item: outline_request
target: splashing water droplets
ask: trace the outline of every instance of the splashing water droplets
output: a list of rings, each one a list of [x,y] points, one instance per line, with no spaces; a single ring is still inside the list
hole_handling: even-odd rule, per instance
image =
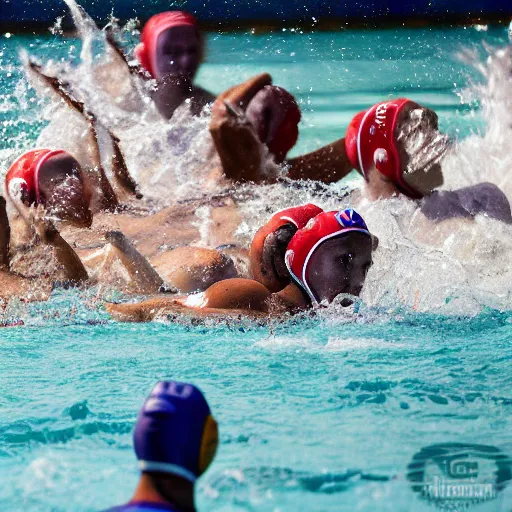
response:
[[[371,231],[380,241],[362,293],[364,306],[391,309],[404,306],[418,312],[427,311],[456,314],[477,312],[484,306],[510,308],[512,273],[509,264],[512,247],[511,227],[484,217],[472,221],[457,219],[433,225],[423,216],[416,203],[403,198],[370,203],[361,199],[362,180],[355,178],[344,183],[327,186],[313,183],[296,186],[287,183],[254,187],[249,185],[239,188],[251,198],[241,202],[241,224],[236,234],[241,244],[248,243],[256,231],[276,210],[311,201],[328,210],[355,207],[364,217]],[[116,56],[106,52],[93,52],[96,42],[104,44],[104,34],[73,0],[67,0],[83,42],[80,63],[74,67],[59,61],[46,63],[45,70],[68,81],[74,94],[88,105],[100,124],[117,134],[129,169],[145,198],[159,206],[169,205],[181,199],[219,191],[215,181],[208,185],[207,178],[219,164],[208,130],[210,112],[206,109],[199,117],[192,116],[187,103],[181,106],[169,122],[162,118],[151,101],[151,87],[130,74]],[[485,82],[472,84],[457,91],[462,105],[480,105],[485,129],[453,144],[442,162],[445,190],[488,181],[497,185],[512,199],[512,153],[510,149],[512,118],[512,51],[508,49],[488,49],[488,58],[484,61],[467,51],[462,56],[466,63],[477,69]],[[37,145],[60,147],[69,151],[85,166],[92,164],[87,123],[59,103],[39,103],[42,107],[39,115],[52,121],[41,133]],[[445,151],[446,137],[439,135],[430,140],[406,136],[408,153],[421,160],[426,154],[439,156],[430,161],[436,164]],[[26,87],[21,81],[4,109],[16,101],[19,112],[26,110]],[[310,82],[289,86],[290,90],[307,91],[298,100],[303,107],[312,104],[313,87]],[[208,245],[209,223],[205,222],[209,207],[197,212],[201,235],[201,245]],[[110,173],[111,144],[105,131],[99,129],[106,171]],[[343,307],[336,305],[321,312],[328,317],[339,318]],[[135,21],[119,30],[120,34],[135,31]],[[1,151],[0,155],[5,162],[14,155],[12,150]],[[429,120],[419,117],[418,124]],[[351,320],[359,315],[350,313]]]

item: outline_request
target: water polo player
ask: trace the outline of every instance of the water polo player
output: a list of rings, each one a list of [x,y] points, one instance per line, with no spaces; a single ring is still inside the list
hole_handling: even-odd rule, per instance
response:
[[[378,104],[355,117],[348,128],[345,143],[350,162],[366,179],[369,198],[387,197],[400,193],[414,199],[422,199],[422,211],[430,220],[441,221],[453,217],[471,218],[480,213],[507,223],[512,223],[510,205],[505,195],[497,186],[490,183],[483,183],[451,191],[433,191],[444,182],[440,163],[448,147],[448,137],[439,132],[437,114],[405,98]]]
[[[62,221],[78,227],[89,227],[93,219],[89,207],[90,196],[78,162],[64,151],[42,149],[27,152],[18,158],[11,166],[6,176],[6,193],[20,215],[21,221],[15,219],[15,238],[18,242],[18,248],[11,247],[11,232],[7,215],[5,211],[5,202],[1,205],[3,211],[2,215],[3,266],[7,271],[19,270],[9,257],[14,254],[24,269],[23,255],[29,247],[23,243],[24,225],[29,226],[31,230],[30,237],[34,231],[45,246],[51,246],[54,254],[61,268],[60,276],[66,281],[77,284],[88,280],[88,274],[79,257],[71,247],[60,235],[54,224],[54,220]],[[52,282],[53,278],[46,269],[35,273],[35,277],[46,282]],[[31,272],[21,272],[26,277],[33,277]],[[22,279],[21,275],[13,274]]]
[[[506,196],[497,186],[490,183],[483,183],[452,191],[434,191],[443,184],[442,161],[449,147],[448,137],[439,132],[437,115],[433,111],[407,99],[398,99],[379,103],[355,116],[348,127],[345,138],[315,152],[289,161],[289,176],[294,179],[314,179],[328,183],[341,179],[354,167],[365,179],[366,196],[372,200],[402,194],[413,199],[422,199],[421,207],[423,212],[430,220],[439,221],[455,217],[472,218],[480,213],[507,223],[512,223],[510,205]]]
[[[350,210],[321,212],[309,220],[303,228],[297,230],[287,245],[284,260],[289,276],[289,284],[276,293],[272,293],[260,282],[248,279],[229,279],[216,283],[202,293],[178,299],[157,298],[134,304],[108,304],[107,309],[116,319],[127,321],[148,321],[160,316],[183,314],[198,317],[237,317],[242,313],[249,316],[260,317],[288,312],[298,312],[320,303],[330,303],[340,294],[359,295],[371,264],[374,241],[364,221],[357,212]],[[352,301],[344,297],[342,304],[347,305]]]
[[[281,164],[292,147],[296,144],[299,132],[298,127],[301,117],[301,113],[295,98],[283,88],[271,84],[271,77],[267,74],[261,74],[233,87],[219,96],[213,106],[210,131],[220,158],[224,175],[235,182],[257,182],[272,181],[280,171],[275,164]],[[267,152],[261,150],[263,146],[267,147]]]
[[[285,161],[289,178],[314,180],[329,183],[342,179],[354,168],[365,178],[365,194],[371,201],[402,194],[413,199],[422,199],[422,211],[431,220],[438,221],[456,217],[470,218],[482,214],[512,224],[509,202],[504,193],[494,184],[484,183],[453,191],[435,191],[443,182],[441,163],[449,147],[448,137],[439,132],[437,115],[433,111],[407,99],[392,100],[379,103],[355,116],[348,127],[345,137],[312,153],[284,161],[286,153],[296,143],[300,116],[297,105],[282,94],[269,94],[271,77],[265,73],[228,91],[219,97],[214,105],[210,129],[226,175],[236,181],[248,181],[259,183],[275,179],[276,173],[269,172],[268,164],[261,149],[261,143],[266,143],[277,164]],[[278,138],[269,141],[264,138],[272,124],[280,126],[274,132]],[[239,108],[248,105],[244,116],[234,114],[230,104]],[[259,115],[250,115],[253,100]],[[276,141],[281,147],[275,152]]]
[[[194,488],[196,480],[205,472],[214,458],[218,444],[218,427],[205,398],[199,389],[190,384],[171,381],[158,383],[145,402],[139,414],[133,435],[134,448],[142,475],[132,498],[128,504],[112,508],[109,512],[155,512],[159,511],[178,512],[190,512],[195,510]]]
[[[203,39],[198,28],[197,21],[192,15],[182,11],[171,11],[158,14],[149,19],[141,32],[141,43],[135,48],[135,54],[141,65],[158,84],[153,98],[158,109],[164,117],[171,118],[175,110],[186,100],[190,100],[191,112],[197,115],[207,103],[214,101],[215,96],[194,84],[193,81],[203,57],[204,47]]]
[[[11,166],[6,176],[6,193],[18,210],[33,206],[40,206],[44,207],[46,214],[61,221],[66,221],[80,227],[89,227],[92,222],[92,214],[90,210],[90,194],[79,163],[70,155],[62,150],[41,149],[28,151],[17,159]]]

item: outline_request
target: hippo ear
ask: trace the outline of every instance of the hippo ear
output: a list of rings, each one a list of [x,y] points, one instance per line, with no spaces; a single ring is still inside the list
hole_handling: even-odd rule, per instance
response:
[[[378,237],[372,234],[371,236],[372,242],[372,251],[376,251],[378,247],[379,243],[379,241]]]

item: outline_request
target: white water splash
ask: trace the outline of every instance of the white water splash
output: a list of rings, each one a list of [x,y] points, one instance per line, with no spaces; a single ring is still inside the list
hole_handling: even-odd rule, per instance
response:
[[[272,205],[272,211],[307,202],[314,202],[325,209],[355,207],[364,217],[371,232],[379,238],[380,243],[362,293],[362,299],[368,305],[393,309],[400,305],[418,312],[433,312],[445,314],[476,314],[485,306],[500,309],[510,309],[512,305],[512,226],[480,215],[475,220],[453,219],[436,224],[429,222],[420,211],[416,203],[403,197],[371,203],[366,201],[356,202],[354,193],[339,200],[340,185],[329,186],[319,195],[318,187],[312,186],[299,191],[280,186],[268,187],[260,193],[266,205]],[[512,202],[512,54],[512,47],[489,50],[489,58],[483,64],[473,56],[469,63],[478,68],[485,78],[483,84],[471,84],[465,92],[466,102],[477,98],[481,104],[485,130],[455,143],[451,152],[443,162],[444,189],[453,189],[489,181],[499,186]],[[261,199],[244,206],[248,223],[245,228],[245,236],[250,239],[258,227],[270,217],[271,212],[262,213]],[[340,308],[330,307],[331,318],[339,318]]]
[[[167,205],[181,198],[217,191],[215,182],[205,186],[205,181],[212,170],[219,165],[208,131],[209,115],[207,108],[202,116],[193,117],[186,103],[175,112],[172,119],[167,121],[159,114],[150,98],[151,82],[147,83],[130,74],[124,62],[106,47],[104,33],[74,0],[65,0],[71,12],[79,35],[83,41],[80,64],[74,68],[66,64],[51,62],[46,64],[45,71],[52,75],[57,75],[69,84],[74,95],[93,112],[103,127],[112,131],[118,138],[130,172],[140,186],[140,190],[145,197],[156,201],[162,205]],[[67,107],[53,108],[51,114],[51,122],[43,131],[37,142],[38,146],[59,147],[72,153],[82,165],[93,166],[91,138],[84,144],[84,137],[90,137],[87,123]],[[100,134],[102,161],[108,176],[112,149],[107,132]],[[98,55],[93,55],[92,44],[98,40],[106,50]],[[197,185],[200,180],[202,184],[200,194]]]
[[[403,348],[410,348],[410,344],[407,345],[403,343],[393,343],[376,338],[334,338],[330,337],[324,348],[325,351],[334,352],[369,350],[391,350]]]
[[[473,221],[455,219],[435,225],[425,219],[413,201],[401,198],[373,203],[357,200],[362,179],[357,178],[348,184],[353,193],[348,194],[344,183],[326,187],[315,185],[300,188],[283,184],[244,188],[255,197],[241,205],[243,220],[237,234],[241,244],[248,244],[254,233],[276,210],[311,201],[328,210],[354,206],[363,215],[370,229],[381,240],[361,296],[365,304],[392,309],[401,306],[420,312],[437,312],[445,314],[475,314],[485,306],[501,309],[512,308],[512,273],[510,262],[512,251],[512,227],[482,216]],[[129,169],[146,197],[163,206],[182,198],[215,191],[215,185],[206,186],[208,174],[218,165],[208,133],[209,112],[194,118],[184,104],[170,121],[163,120],[151,103],[148,86],[131,76],[122,62],[109,52],[94,56],[91,52],[85,53],[78,67],[52,62],[48,63],[48,69],[69,81],[73,90],[97,115],[101,123],[119,136]],[[512,61],[510,48],[488,49],[488,58],[484,61],[468,53],[464,55],[467,65],[476,67],[484,79],[483,83],[470,83],[460,96],[464,103],[479,102],[485,129],[455,143],[453,149],[443,162],[444,188],[451,189],[488,181],[496,184],[512,199],[512,153],[510,143],[512,132]],[[84,140],[87,135],[87,126],[74,112],[50,105],[42,113],[53,120],[40,136],[38,145],[63,147],[75,155],[84,166],[91,158]],[[85,40],[104,41],[103,33],[79,10],[74,14],[80,33]],[[106,167],[108,172],[109,140],[104,132],[101,136]],[[340,308],[332,307],[332,318],[340,318]],[[206,227],[201,244],[208,245]],[[198,212],[200,220],[204,220],[205,210]],[[72,0],[66,0],[71,9],[76,3]],[[107,79],[116,75],[116,81]]]
[[[272,336],[262,339],[254,343],[254,347],[270,350],[288,350],[294,348],[299,351],[316,348],[319,346],[309,338],[305,337]]]
[[[496,184],[504,191],[510,202],[512,198],[512,148],[511,144],[512,128],[512,46],[502,48],[486,48],[488,55],[486,61],[481,62],[476,53],[467,51],[459,56],[467,65],[476,68],[485,80],[481,83],[470,83],[461,95],[461,100],[468,103],[477,102],[481,105],[481,114],[485,123],[483,131],[474,134],[459,142],[454,152],[447,157],[443,164],[445,183],[443,188],[452,189],[485,181]]]
[[[392,311],[399,305],[418,312],[433,312],[443,314],[476,314],[485,306],[501,309],[510,309],[512,305],[512,268],[509,263],[512,252],[512,226],[479,215],[476,220],[452,219],[435,225],[425,218],[414,201],[402,197],[372,203],[364,201],[357,205],[357,210],[364,218],[371,232],[379,238],[379,246],[373,257],[373,265],[369,271],[361,297],[365,305],[386,308]],[[272,205],[273,211],[304,202],[313,202],[328,210],[355,206],[350,198],[339,199],[336,195],[320,197],[311,191],[303,190],[298,193],[282,187],[269,187],[261,192],[266,204]],[[261,199],[257,199],[244,205],[246,222],[246,240],[250,240],[256,229],[270,217],[271,213],[262,213]],[[321,315],[339,320],[352,315],[343,308],[333,306]]]

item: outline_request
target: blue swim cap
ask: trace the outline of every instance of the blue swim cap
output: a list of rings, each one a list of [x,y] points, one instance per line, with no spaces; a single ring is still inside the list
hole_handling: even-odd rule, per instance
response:
[[[144,472],[157,472],[170,473],[194,482],[207,468],[213,459],[218,443],[218,432],[217,423],[211,415],[210,409],[201,391],[191,384],[169,381],[171,382],[159,382],[154,388],[140,411],[133,435],[135,452],[139,462],[140,469]]]

